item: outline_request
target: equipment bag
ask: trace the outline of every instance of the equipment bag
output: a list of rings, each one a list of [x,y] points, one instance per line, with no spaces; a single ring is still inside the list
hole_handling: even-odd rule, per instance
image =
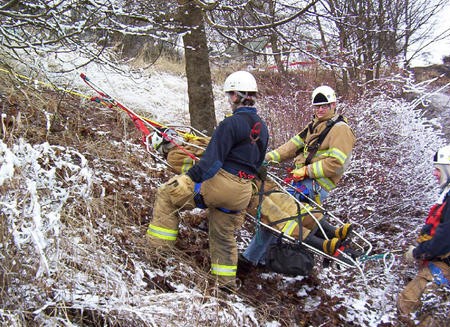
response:
[[[313,254],[300,244],[293,244],[282,242],[280,237],[277,242],[270,245],[266,255],[266,266],[272,271],[292,276],[308,276],[312,271],[314,264],[314,259]]]

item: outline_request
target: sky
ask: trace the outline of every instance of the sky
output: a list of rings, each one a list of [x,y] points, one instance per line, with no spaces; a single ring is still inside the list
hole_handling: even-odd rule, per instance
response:
[[[433,64],[442,64],[442,58],[445,56],[450,56],[450,36],[445,39],[437,42],[425,48],[419,56],[411,62],[411,67],[418,66],[427,66]],[[435,24],[431,28],[427,26],[427,29],[430,28],[430,33],[434,33],[436,35],[450,28],[450,1],[448,1],[443,10],[437,15]]]

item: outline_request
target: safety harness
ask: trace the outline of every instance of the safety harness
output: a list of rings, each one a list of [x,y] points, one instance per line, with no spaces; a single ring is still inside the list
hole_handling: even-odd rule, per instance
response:
[[[259,118],[255,120],[252,116],[246,113],[238,113],[243,116],[247,122],[250,128],[250,132],[249,137],[237,143],[235,147],[241,146],[245,144],[256,144],[261,154],[264,152],[264,148],[260,135],[262,124],[262,122]],[[194,201],[197,207],[201,209],[206,209],[207,207],[204,201],[203,197],[200,192],[202,183],[195,183],[194,190]],[[256,176],[247,173],[243,171],[239,171],[237,174],[238,177],[246,179],[254,179]],[[217,207],[216,209],[227,214],[238,214],[241,210],[233,210],[221,207]]]
[[[305,162],[305,166],[310,164],[312,160],[315,155],[329,132],[336,123],[341,122],[347,122],[346,118],[342,115],[338,115],[327,121],[325,129],[320,133],[318,137],[311,141],[310,144],[306,145],[308,156]],[[312,120],[308,125],[303,131],[298,134],[303,140],[307,137],[308,132],[312,134],[314,130],[314,123]],[[298,155],[303,149],[299,149],[296,154]]]
[[[429,233],[423,234],[421,234],[418,238],[418,242],[421,243],[429,240],[432,239],[440,222],[443,210],[444,210],[446,202],[442,204],[435,204],[431,207],[428,215],[426,219],[425,224],[429,226],[431,228],[430,229]]]

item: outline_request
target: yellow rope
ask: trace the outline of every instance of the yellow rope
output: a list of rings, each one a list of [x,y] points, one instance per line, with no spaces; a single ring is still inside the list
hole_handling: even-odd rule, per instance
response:
[[[36,83],[45,87],[53,89],[67,93],[80,97],[87,99],[91,99],[92,97],[86,95],[75,91],[58,87],[54,84],[48,83],[35,79],[33,79],[24,75],[16,73],[12,71],[1,68],[0,67],[0,71],[5,73],[10,74],[25,80]],[[140,119],[148,123],[153,125],[157,125],[164,128],[169,128],[162,124],[143,116],[135,115]],[[108,103],[99,98],[101,103],[109,108],[114,107],[122,111],[127,112],[121,108],[116,104],[112,103]],[[177,132],[188,139],[188,140],[197,138],[195,135],[181,131],[177,130]]]
[[[61,91],[77,96],[85,98],[90,99],[90,97],[81,93],[74,91],[57,87],[56,85],[48,83],[46,83],[42,81],[30,78],[24,75],[19,74],[2,68],[0,68],[0,71],[6,73],[11,74],[17,77],[30,81],[32,81],[48,88],[57,89],[55,90]]]

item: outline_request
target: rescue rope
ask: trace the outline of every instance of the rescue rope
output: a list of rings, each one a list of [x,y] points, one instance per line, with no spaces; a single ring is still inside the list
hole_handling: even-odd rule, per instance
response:
[[[85,74],[80,74],[85,83],[100,95],[100,97],[92,97],[76,91],[59,87],[54,84],[41,81],[15,72],[11,70],[0,68],[0,72],[10,74],[23,80],[37,84],[47,88],[66,93],[102,104],[109,108],[114,108],[119,109],[127,113],[133,121],[138,129],[144,134],[143,138],[143,142],[147,150],[149,150],[148,145],[149,135],[150,133],[145,125],[164,129],[173,128],[172,126],[167,126],[150,119],[150,118],[139,115],[123,105],[109,95],[87,78]],[[194,160],[199,160],[199,158],[186,150],[178,144],[174,144],[183,152]],[[187,139],[194,139],[198,136],[178,130],[175,131]],[[192,127],[189,128],[197,134],[205,137],[206,135]],[[170,138],[162,131],[158,129],[158,132],[170,142]],[[202,149],[202,148],[192,143],[184,142],[191,146]],[[165,163],[170,167],[168,163],[162,160]]]
[[[101,88],[93,82],[83,73],[81,73],[80,76],[86,84],[99,94],[101,98],[97,97],[90,98],[94,101],[102,103],[106,103],[109,108],[116,107],[127,113],[132,120],[136,127],[144,134],[143,138],[143,142],[148,149],[148,141],[151,133],[147,127],[149,127],[156,132],[162,135],[163,138],[171,143],[192,159],[198,162],[199,158],[174,141],[174,139],[168,136],[169,135],[160,129],[168,127],[147,118],[143,118],[133,111],[125,106],[108,94]]]
[[[73,95],[87,99],[90,99],[90,97],[86,95],[76,91],[68,89],[61,88],[51,83],[47,83],[36,79],[33,79],[24,75],[17,73],[13,72],[13,71],[0,68],[0,71],[4,73],[10,74],[21,79],[38,84],[47,88],[53,89],[59,91],[60,91]]]
[[[383,262],[384,268],[387,273],[390,271],[396,262],[396,260],[395,255],[390,252],[385,253],[369,255],[364,255],[360,256],[357,260],[358,262],[363,263],[369,261],[375,261],[382,260]]]

